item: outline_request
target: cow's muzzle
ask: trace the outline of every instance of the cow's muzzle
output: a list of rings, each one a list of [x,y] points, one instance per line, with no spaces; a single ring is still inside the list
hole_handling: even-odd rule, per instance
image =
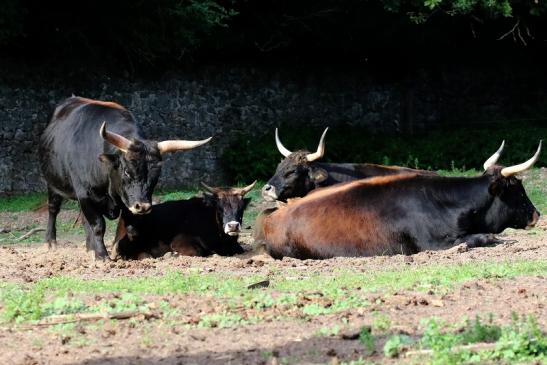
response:
[[[534,227],[536,227],[535,226],[539,220],[540,215],[538,211],[536,210],[535,210],[532,216],[532,218],[531,220],[526,227],[526,229],[530,229]]]
[[[275,187],[269,184],[266,184],[262,189],[262,196],[264,200],[272,202],[277,200],[278,198],[277,194],[275,190]]]
[[[142,215],[147,214],[151,212],[152,206],[150,203],[146,203],[138,202],[133,205],[134,206],[129,207],[129,209],[133,214]]]
[[[224,230],[225,234],[226,234],[230,236],[238,236],[241,230],[241,225],[239,222],[235,221],[231,221],[225,224]]]

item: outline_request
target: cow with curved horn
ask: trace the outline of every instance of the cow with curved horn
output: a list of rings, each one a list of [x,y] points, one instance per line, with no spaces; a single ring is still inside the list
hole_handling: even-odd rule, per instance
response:
[[[540,214],[529,199],[521,181],[514,175],[524,172],[537,162],[542,146],[542,142],[532,158],[522,164],[506,167],[496,165],[502,148],[484,163],[486,171],[479,177],[447,177],[415,175],[411,174],[364,179],[317,190],[262,217],[256,229],[260,232],[258,236],[270,254],[277,259],[287,256],[303,259],[323,259],[338,256],[360,256],[410,254],[425,250],[445,249],[465,241],[470,247],[486,245],[498,242],[492,234],[500,233],[507,228],[523,229],[534,227],[538,221]]]
[[[268,201],[285,201],[291,198],[302,197],[318,187],[324,187],[339,183],[377,176],[397,175],[409,173],[427,175],[437,175],[433,172],[406,168],[395,166],[388,166],[372,164],[334,163],[324,163],[318,161],[325,155],[325,137],[329,127],[327,127],[321,136],[317,150],[313,153],[303,150],[292,152],[281,143],[277,127],[275,131],[275,142],[280,153],[285,157],[278,165],[274,175],[263,188],[262,193],[263,198]]]
[[[157,142],[145,139],[132,114],[119,104],[78,97],[70,97],[57,106],[47,127],[41,136],[39,150],[41,169],[47,183],[49,219],[46,234],[46,241],[49,247],[56,244],[56,218],[64,199],[78,200],[83,213],[87,249],[94,252],[96,258],[107,260],[108,256],[104,243],[105,222],[103,216],[113,220],[118,217],[121,209],[127,209],[135,214],[148,214],[152,208],[151,201],[153,190],[160,176],[162,161],[162,154],[196,148],[208,142],[211,138],[199,141],[174,140]]]
[[[170,251],[189,256],[205,256],[215,253],[226,256],[243,253],[243,249],[238,242],[238,237],[241,231],[244,211],[250,200],[244,196],[255,187],[256,181],[243,188],[227,188],[211,187],[202,182],[201,185],[204,195],[184,200],[170,201],[155,205],[151,213],[147,215],[135,215],[128,212],[123,212],[118,224],[115,249],[117,256],[127,259],[133,259],[148,255],[158,257]]]

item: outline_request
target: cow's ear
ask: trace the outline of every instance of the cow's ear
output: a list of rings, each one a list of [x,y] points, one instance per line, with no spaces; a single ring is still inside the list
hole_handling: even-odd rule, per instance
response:
[[[310,172],[310,176],[312,180],[316,183],[320,183],[324,181],[328,178],[328,172],[325,170],[321,168],[313,168]]]
[[[108,164],[114,167],[118,167],[119,163],[119,158],[117,155],[113,154],[103,154],[99,155],[99,160],[104,163],[107,164]]]
[[[215,195],[209,192],[202,192],[203,196],[203,200],[206,206],[210,207],[215,205]]]

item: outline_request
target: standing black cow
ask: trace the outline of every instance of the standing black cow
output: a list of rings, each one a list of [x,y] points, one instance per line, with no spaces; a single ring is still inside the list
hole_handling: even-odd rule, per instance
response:
[[[268,201],[285,201],[291,198],[303,197],[314,189],[354,180],[370,177],[405,174],[409,173],[436,176],[434,172],[406,168],[395,166],[388,166],[372,164],[332,163],[324,163],[316,161],[323,157],[325,150],[325,143],[324,139],[328,128],[325,129],[321,137],[317,151],[313,153],[306,151],[300,151],[292,152],[285,148],[281,142],[276,127],[275,136],[277,148],[285,158],[279,164],[274,175],[263,188],[262,193],[263,198]]]
[[[210,139],[195,141],[174,140],[158,142],[145,139],[131,113],[123,107],[113,102],[106,102],[77,97],[71,97],[59,104],[56,108],[49,124],[41,137],[39,149],[41,168],[47,184],[49,216],[45,239],[49,247],[56,242],[56,218],[63,200],[70,199],[78,200],[85,219],[84,224],[86,232],[86,246],[88,250],[94,250],[96,258],[107,259],[108,255],[103,240],[105,228],[104,216],[113,219],[117,218],[123,205],[136,214],[150,213],[152,193],[160,175],[162,160],[161,155],[165,153],[191,149],[207,143]],[[105,120],[109,122],[107,131]]]
[[[201,183],[205,193],[203,197],[193,197],[186,200],[170,201],[156,205],[150,214],[143,216],[134,215],[124,209],[119,222],[116,234],[117,250],[116,255],[125,258],[138,258],[143,254],[158,257],[169,251],[174,251],[186,256],[205,256],[215,253],[226,256],[243,253],[243,249],[238,242],[244,210],[251,200],[243,197],[255,186],[256,181],[244,188],[213,188]]]

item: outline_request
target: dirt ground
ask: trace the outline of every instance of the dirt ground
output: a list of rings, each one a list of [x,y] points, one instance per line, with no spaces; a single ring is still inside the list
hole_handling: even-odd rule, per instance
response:
[[[216,304],[197,295],[170,294],[160,298],[174,304],[185,313],[180,321],[168,322],[158,318],[138,318],[134,321],[107,321],[98,325],[76,327],[87,342],[83,345],[46,327],[3,326],[0,330],[0,364],[149,364],[326,364],[354,360],[361,356],[367,360],[398,363],[412,360],[406,359],[386,360],[381,353],[382,339],[376,345],[377,353],[369,356],[360,341],[334,336],[317,336],[319,329],[346,322],[341,333],[350,334],[374,321],[373,313],[381,312],[391,323],[391,331],[412,335],[419,335],[421,318],[438,317],[452,322],[465,316],[472,318],[478,314],[494,313],[496,323],[509,323],[512,312],[532,314],[537,318],[542,329],[547,328],[547,279],[541,275],[507,279],[476,279],[458,285],[447,294],[402,291],[388,294],[370,293],[370,302],[376,304],[369,307],[305,319],[285,312],[285,319],[227,328],[200,328],[188,326],[195,314],[210,311]],[[162,275],[169,271],[198,268],[206,272],[270,275],[270,273],[290,270],[291,274],[329,273],[338,268],[360,271],[442,264],[531,259],[547,260],[547,220],[543,217],[533,235],[528,231],[512,231],[499,235],[505,242],[494,247],[469,249],[461,246],[444,251],[429,251],[410,256],[355,258],[338,258],[322,261],[286,259],[275,261],[259,248],[251,247],[250,233],[246,232],[241,238],[249,251],[242,255],[228,258],[216,256],[200,258],[170,256],[139,261],[94,262],[86,252],[82,237],[60,237],[60,246],[53,251],[36,244],[17,244],[0,246],[0,281],[12,283],[31,283],[51,276],[65,276],[85,279],[136,278]],[[21,219],[43,223],[44,214],[36,212],[12,222],[7,215],[0,218],[6,224],[22,224]],[[75,211],[63,211],[61,219],[74,219]],[[245,312],[253,309],[241,308]]]

